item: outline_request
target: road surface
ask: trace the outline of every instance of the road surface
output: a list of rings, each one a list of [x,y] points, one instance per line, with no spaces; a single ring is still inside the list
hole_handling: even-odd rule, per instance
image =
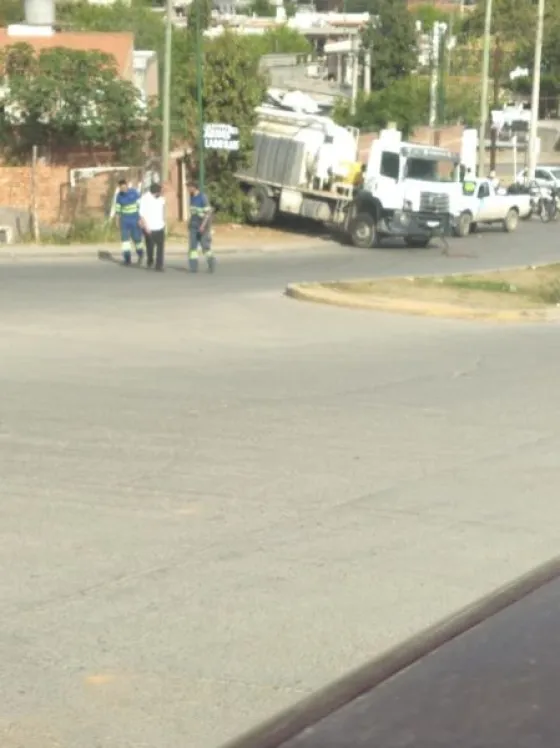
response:
[[[281,296],[286,282],[362,275],[448,271],[543,261],[557,257],[557,227],[535,223],[510,236],[499,233],[453,242],[450,259],[433,250],[357,251],[324,243],[306,252],[223,258],[218,275],[191,277],[177,267],[160,276],[92,261],[0,263],[0,559],[0,744],[5,748],[210,748],[557,552],[560,515],[559,351],[557,326],[497,326],[390,316],[297,303]]]

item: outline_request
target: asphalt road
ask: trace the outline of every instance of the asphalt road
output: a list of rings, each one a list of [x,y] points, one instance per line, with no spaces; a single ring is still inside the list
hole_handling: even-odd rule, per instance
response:
[[[97,261],[0,263],[0,746],[11,748],[209,748],[557,552],[560,517],[559,351],[557,326],[496,326],[391,316],[301,304],[282,297],[285,282],[361,275],[449,271],[540,262],[556,258],[558,227],[532,223],[514,235],[486,234],[451,244],[451,258],[434,249],[361,252],[324,243],[299,253],[222,257],[218,275],[188,276],[177,261],[161,276]]]

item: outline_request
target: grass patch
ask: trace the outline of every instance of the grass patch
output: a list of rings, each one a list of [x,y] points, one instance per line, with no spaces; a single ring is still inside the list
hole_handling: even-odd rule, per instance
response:
[[[511,309],[515,310],[541,308],[560,305],[560,263],[546,266],[473,274],[442,276],[402,278],[376,279],[351,282],[339,282],[325,285],[330,289],[350,294],[354,296],[390,298],[447,304],[470,308],[482,308],[502,310]]]

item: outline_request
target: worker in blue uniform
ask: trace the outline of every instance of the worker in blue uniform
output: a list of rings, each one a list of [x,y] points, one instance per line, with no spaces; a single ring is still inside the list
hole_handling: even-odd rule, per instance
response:
[[[196,182],[189,183],[190,205],[190,213],[188,229],[189,237],[189,252],[188,256],[189,270],[192,272],[198,272],[199,256],[199,245],[202,250],[207,262],[209,272],[214,272],[215,268],[215,258],[212,251],[211,240],[211,227],[210,223],[212,211],[208,200],[205,194],[201,192]]]
[[[139,207],[140,195],[138,191],[129,185],[125,179],[119,181],[115,207],[116,219],[120,230],[123,261],[124,265],[131,265],[132,251],[133,245],[136,252],[139,264],[141,264],[143,257],[143,238],[140,223]]]

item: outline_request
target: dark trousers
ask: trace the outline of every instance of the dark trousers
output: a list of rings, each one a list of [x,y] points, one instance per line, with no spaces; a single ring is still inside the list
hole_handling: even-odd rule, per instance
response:
[[[165,229],[161,230],[156,230],[145,234],[146,249],[147,255],[147,262],[148,266],[154,265],[154,249],[155,251],[155,265],[157,269],[163,267],[164,257],[165,233]]]

